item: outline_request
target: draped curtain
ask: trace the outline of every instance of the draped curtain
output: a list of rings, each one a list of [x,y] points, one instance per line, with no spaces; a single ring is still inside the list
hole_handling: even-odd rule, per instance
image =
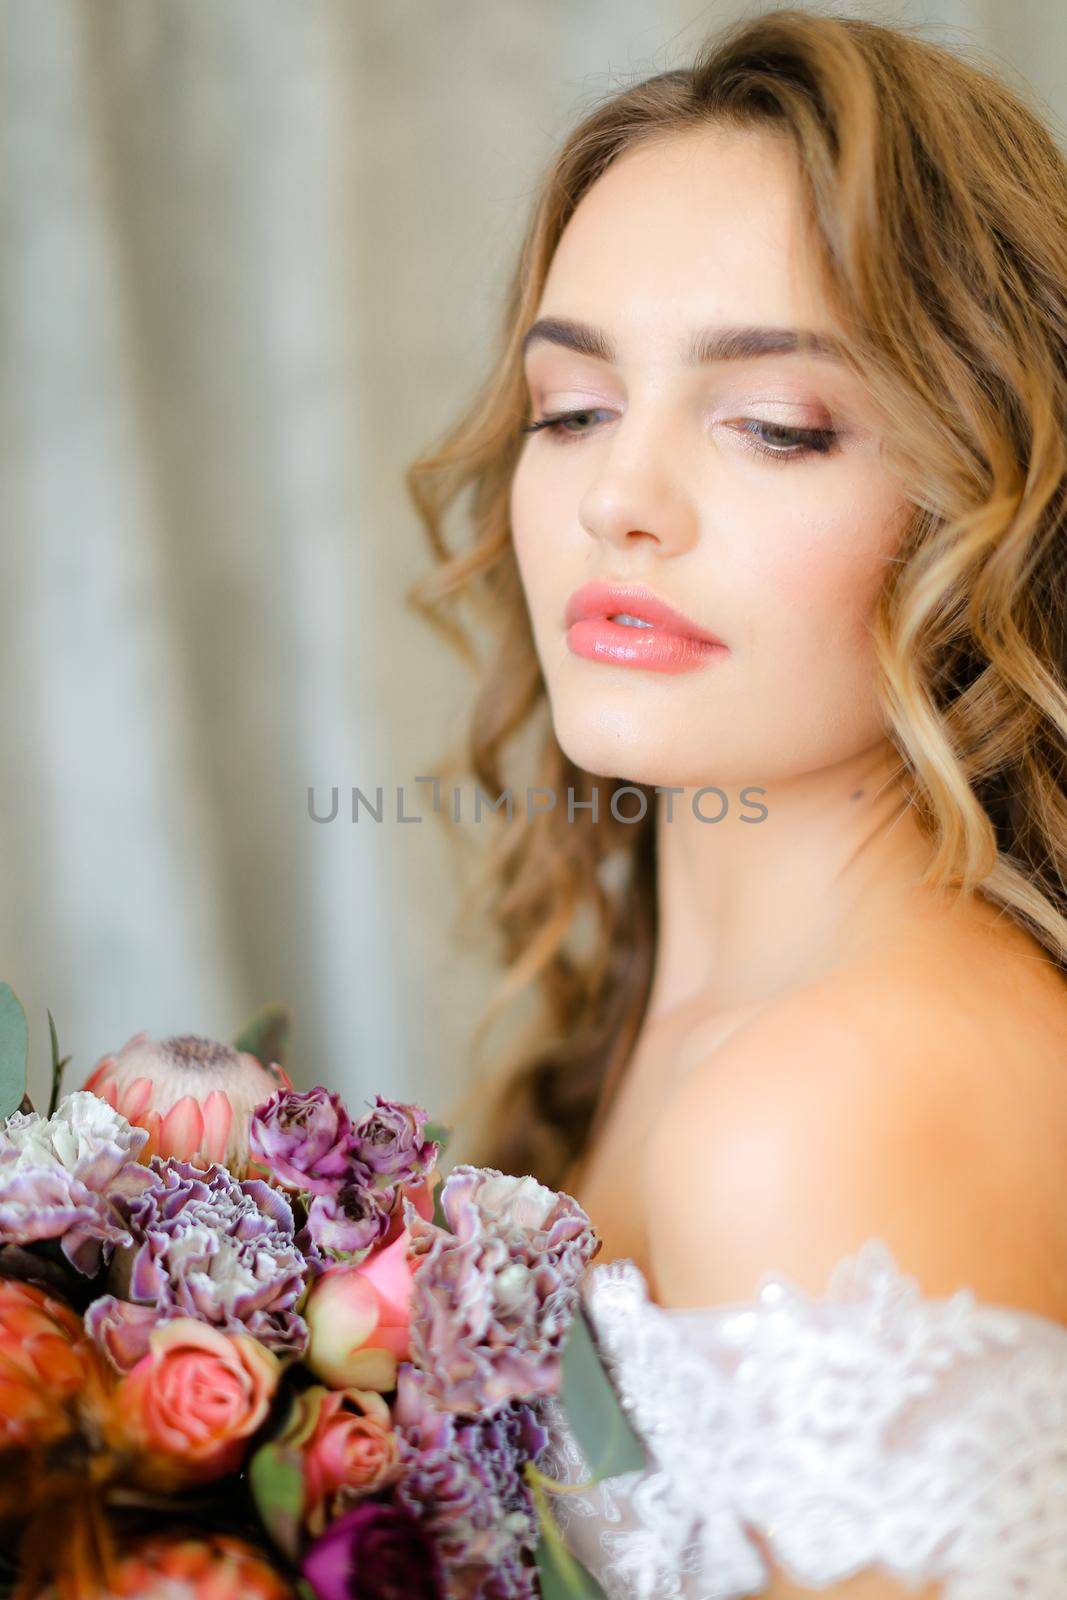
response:
[[[438,1115],[465,1086],[472,1029],[494,981],[493,951],[454,929],[460,883],[449,844],[418,784],[460,732],[471,681],[402,599],[430,558],[402,485],[403,468],[464,404],[478,380],[533,189],[559,138],[594,98],[631,78],[685,62],[708,28],[744,9],[667,0],[469,0],[4,0],[0,7],[0,163],[2,167],[0,705],[5,780],[0,786],[0,971],[27,1004],[37,1098],[46,1072],[49,1006],[77,1084],[97,1057],[140,1029],[231,1036],[250,1013],[272,999],[294,1008],[293,1076],[341,1088],[355,1103],[379,1090],[418,1100]],[[1063,9],[991,0],[986,4],[867,11],[982,48],[1032,84],[1051,112],[1066,99]],[[382,820],[350,821],[349,792],[385,795]],[[339,787],[336,821],[312,821],[306,799],[312,785],[321,811]],[[422,824],[396,821],[396,787]]]

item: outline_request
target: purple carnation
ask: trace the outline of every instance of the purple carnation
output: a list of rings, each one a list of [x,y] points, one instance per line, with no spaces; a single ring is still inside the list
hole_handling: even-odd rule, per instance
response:
[[[361,1176],[358,1161],[353,1151],[351,1122],[340,1098],[319,1085],[305,1092],[279,1090],[253,1112],[250,1128],[250,1149],[253,1160],[267,1170],[273,1182],[296,1192],[312,1194],[333,1193],[343,1184]]]
[[[409,1200],[404,1201],[404,1220],[411,1234],[410,1255],[413,1263],[411,1359],[427,1373],[435,1401],[441,1408],[471,1414],[488,1411],[511,1399],[530,1399],[556,1392],[560,1382],[562,1350],[570,1330],[585,1269],[602,1244],[584,1211],[571,1196],[547,1189],[531,1177],[506,1177],[495,1169],[455,1166],[442,1187],[440,1203],[451,1232],[424,1219]]]
[[[522,1561],[522,1553],[534,1551],[540,1533],[533,1500],[523,1472],[526,1460],[535,1460],[549,1438],[530,1406],[518,1401],[505,1404],[490,1417],[462,1418],[437,1409],[426,1373],[404,1362],[399,1368],[394,1418],[399,1437],[402,1474],[394,1489],[395,1502],[419,1517],[433,1537],[448,1570],[449,1594],[472,1600],[525,1600],[536,1595],[533,1568]]]
[[[356,1157],[370,1173],[372,1186],[383,1191],[425,1183],[441,1148],[436,1141],[423,1138],[427,1113],[416,1105],[388,1100],[379,1094],[374,1105],[355,1125],[353,1136]]]
[[[248,1333],[281,1356],[302,1354],[308,1342],[307,1325],[294,1309],[305,1287],[306,1264],[294,1240],[294,1217],[285,1197],[258,1179],[239,1181],[217,1164],[202,1170],[178,1159],[151,1158],[152,1187],[125,1202],[123,1208],[134,1246],[119,1270],[112,1269],[112,1286],[120,1292],[95,1301],[86,1314],[86,1326],[119,1370],[128,1370],[146,1352],[153,1325],[189,1315],[225,1330]]]
[[[12,1114],[0,1128],[0,1244],[24,1245],[57,1238],[67,1259],[81,1273],[92,1276],[109,1259],[115,1246],[130,1244],[120,1203],[152,1183],[151,1176],[137,1159],[149,1136],[146,1130],[133,1126],[104,1100],[92,1093],[80,1090],[65,1097],[48,1120],[33,1112]]]
[[[364,1501],[328,1527],[306,1556],[301,1571],[319,1600],[445,1600],[446,1594],[443,1566],[431,1538],[425,1533],[420,1517],[389,1503]]]

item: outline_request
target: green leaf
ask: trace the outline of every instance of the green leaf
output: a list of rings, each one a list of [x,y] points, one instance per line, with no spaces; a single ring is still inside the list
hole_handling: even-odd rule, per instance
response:
[[[321,1406],[331,1392],[326,1386],[316,1384],[294,1394],[281,1432],[276,1436],[275,1442],[292,1452],[299,1452],[315,1432],[318,1423]]]
[[[543,1533],[534,1551],[539,1580],[541,1600],[607,1600],[605,1592],[597,1580],[570,1553],[560,1540],[559,1544]]]
[[[424,1127],[424,1139],[435,1141],[440,1145],[439,1156],[443,1154],[451,1138],[452,1130],[447,1124],[427,1122]]]
[[[594,1482],[641,1468],[645,1465],[646,1456],[644,1446],[631,1427],[605,1369],[589,1328],[583,1308],[578,1306],[563,1353],[560,1399],[573,1433],[585,1456]]]
[[[272,1440],[260,1447],[252,1457],[248,1467],[248,1484],[254,1503],[265,1528],[278,1548],[295,1564],[299,1558],[301,1539],[301,1521],[305,1492],[300,1456]]]
[[[533,1501],[539,1528],[539,1538],[534,1552],[539,1578],[541,1600],[607,1600],[604,1591],[595,1578],[578,1562],[567,1546],[563,1533],[550,1508],[549,1496],[562,1490],[552,1488],[554,1481],[539,1470],[533,1460],[527,1460],[523,1470]],[[575,1486],[562,1492],[578,1492]]]
[[[274,1063],[284,1066],[292,1020],[292,1009],[279,1002],[271,1002],[254,1015],[244,1026],[234,1041],[234,1048],[240,1051],[250,1053],[266,1066]]]
[[[573,1434],[584,1455],[589,1471],[580,1485],[557,1483],[528,1461],[525,1470],[538,1517],[540,1533],[535,1555],[543,1600],[607,1600],[600,1583],[574,1558],[550,1509],[551,1496],[586,1489],[603,1479],[644,1468],[646,1461],[645,1448],[626,1418],[598,1351],[583,1309],[578,1305],[563,1353],[559,1399]]]
[[[48,1113],[49,1118],[54,1114],[61,1096],[64,1071],[70,1060],[69,1056],[60,1059],[57,1030],[52,1014],[49,1009],[47,1013],[49,1024],[52,1061],[52,1079]]]
[[[26,1092],[28,1049],[28,1029],[25,1011],[19,999],[9,984],[0,981],[0,1119],[8,1117],[20,1107]]]

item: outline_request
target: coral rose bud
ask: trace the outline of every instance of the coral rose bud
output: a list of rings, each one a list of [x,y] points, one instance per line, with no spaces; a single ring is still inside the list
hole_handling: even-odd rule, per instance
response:
[[[317,1384],[294,1393],[285,1426],[264,1448],[263,1458],[271,1457],[275,1467],[280,1458],[303,1479],[304,1493],[297,1520],[314,1538],[359,1500],[389,1487],[401,1477],[400,1438],[394,1427],[390,1405],[378,1391],[353,1389],[332,1390]],[[269,1499],[259,1508],[276,1543],[296,1557],[302,1542],[287,1503],[284,1524],[271,1515],[275,1508]],[[249,1474],[255,1497],[258,1479],[269,1484],[271,1462],[264,1460],[264,1474],[257,1474],[258,1460],[253,1460]]]
[[[280,1088],[291,1088],[287,1074],[278,1065],[264,1066],[254,1056],[223,1043],[192,1034],[173,1036],[155,1042],[145,1031],[131,1037],[118,1052],[100,1058],[84,1087],[105,1099],[131,1123],[147,1129],[150,1137],[139,1158],[147,1164],[152,1155],[179,1158],[203,1168],[216,1161],[243,1178],[249,1163],[249,1125],[253,1109]]]
[[[337,1389],[356,1388],[386,1392],[396,1387],[397,1362],[409,1359],[412,1271],[408,1261],[409,1231],[405,1229],[391,1245],[377,1250],[357,1264],[343,1264],[327,1269],[311,1289],[304,1312],[311,1336],[304,1362],[326,1385]]]
[[[388,1486],[399,1474],[399,1440],[394,1430],[389,1405],[377,1391],[353,1389],[327,1391],[311,1389],[306,1397],[316,1404],[314,1430],[303,1446],[305,1486],[305,1521],[310,1532],[316,1536],[356,1500]]]
[[[146,1475],[167,1486],[185,1481],[205,1481],[236,1470],[244,1456],[249,1439],[266,1419],[282,1368],[275,1354],[247,1335],[228,1333],[192,1318],[178,1318],[157,1326],[150,1335],[148,1352],[119,1383],[114,1396],[114,1429],[124,1441],[146,1455]]]

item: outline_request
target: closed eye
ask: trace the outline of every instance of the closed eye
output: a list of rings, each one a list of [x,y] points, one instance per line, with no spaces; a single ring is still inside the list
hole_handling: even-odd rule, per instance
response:
[[[754,418],[742,420],[736,431],[743,437],[754,441],[745,446],[750,452],[777,461],[790,461],[817,454],[828,455],[837,447],[838,431],[831,428],[814,429],[791,427]],[[557,443],[568,443],[586,436],[594,430],[586,426],[572,432],[569,424],[597,415],[600,407],[562,412],[531,421],[520,428],[520,434],[529,435],[542,431]],[[784,442],[784,446],[772,444],[773,436]]]

